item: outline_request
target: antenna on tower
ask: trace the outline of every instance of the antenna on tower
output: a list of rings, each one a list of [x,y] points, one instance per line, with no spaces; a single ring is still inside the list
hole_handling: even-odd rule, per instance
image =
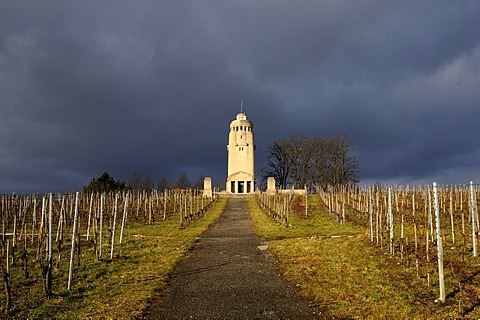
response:
[[[243,100],[241,100],[241,113],[243,113]]]

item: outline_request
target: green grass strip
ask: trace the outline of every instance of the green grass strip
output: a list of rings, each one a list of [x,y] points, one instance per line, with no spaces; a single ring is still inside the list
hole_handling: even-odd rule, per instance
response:
[[[165,221],[158,221],[155,225],[130,227],[125,230],[124,243],[118,246],[118,252],[113,260],[96,261],[93,256],[93,252],[84,253],[82,259],[80,267],[75,268],[73,290],[66,290],[68,266],[61,266],[54,274],[54,298],[49,300],[45,299],[41,290],[41,283],[31,284],[24,284],[26,289],[14,291],[14,303],[15,309],[9,315],[14,318],[45,319],[49,318],[60,319],[128,319],[140,318],[151,298],[155,296],[155,292],[162,288],[168,279],[168,275],[179,261],[194,245],[197,237],[204,233],[207,229],[223,212],[228,199],[220,198],[206,213],[203,218],[194,221],[183,229],[178,229],[178,217],[173,217]],[[18,283],[14,283],[17,288],[22,287]]]

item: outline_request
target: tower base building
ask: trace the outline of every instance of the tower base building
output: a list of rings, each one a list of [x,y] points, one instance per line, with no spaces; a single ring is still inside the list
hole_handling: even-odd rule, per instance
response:
[[[255,186],[254,177],[243,172],[238,173],[228,177],[227,180],[226,187],[227,193],[236,193],[241,194],[254,192]]]

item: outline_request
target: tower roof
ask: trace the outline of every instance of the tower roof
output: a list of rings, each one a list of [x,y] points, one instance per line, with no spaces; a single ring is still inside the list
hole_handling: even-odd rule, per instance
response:
[[[237,114],[236,119],[232,121],[230,125],[231,127],[233,126],[248,125],[252,127],[254,127],[253,126],[252,122],[248,120],[245,113],[241,112]]]
[[[237,120],[247,120],[246,114],[242,112],[241,112],[237,114],[236,119]]]

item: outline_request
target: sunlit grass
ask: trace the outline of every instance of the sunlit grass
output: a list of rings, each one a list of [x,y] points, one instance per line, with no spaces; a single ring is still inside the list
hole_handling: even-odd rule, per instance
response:
[[[372,259],[376,254],[358,238],[304,238],[302,239],[287,239],[271,242],[271,251],[281,262],[282,269],[287,280],[300,285],[302,295],[311,298],[321,306],[327,307],[331,314],[341,318],[356,317],[369,317],[382,318],[386,317],[399,318],[410,318],[416,314],[415,297],[404,284],[391,281],[390,269],[387,258]]]
[[[124,319],[141,318],[142,313],[157,290],[164,286],[170,273],[178,262],[194,245],[197,237],[203,233],[218,217],[223,211],[227,202],[227,198],[220,198],[208,211],[203,218],[194,221],[183,229],[178,229],[178,217],[173,217],[166,221],[159,221],[156,225],[129,227],[125,230],[124,243],[116,248],[113,261],[106,258],[101,261],[96,260],[90,248],[84,248],[80,267],[75,267],[73,287],[71,291],[67,291],[68,265],[62,265],[59,270],[54,269],[53,284],[54,297],[48,301],[44,296],[41,281],[21,286],[21,274],[14,273],[13,288],[14,310],[9,314],[13,318],[46,319],[50,318],[63,319]],[[109,259],[109,249],[106,244],[104,248],[106,255]]]
[[[314,302],[319,309],[334,317],[343,318],[430,318],[457,317],[455,305],[450,304],[440,305],[434,303],[436,296],[435,284],[428,286],[425,279],[416,278],[413,266],[406,268],[374,246],[369,243],[366,229],[349,223],[341,224],[331,217],[316,195],[309,195],[309,218],[305,220],[303,211],[290,213],[292,227],[286,228],[269,218],[260,208],[254,198],[249,199],[249,206],[256,233],[269,241],[269,249],[276,259],[285,278],[300,289],[300,293]]]
[[[252,197],[248,197],[248,203],[250,214],[254,223],[254,229],[256,234],[269,240],[276,239],[313,236],[321,236],[328,237],[336,235],[356,235],[365,231],[363,229],[351,224],[339,224],[324,211],[320,210],[321,205],[318,198],[309,194],[309,205],[308,219],[304,219],[303,212],[297,214],[291,212],[289,218],[289,226],[288,228],[274,221],[264,213],[262,209],[258,206],[256,199]]]

